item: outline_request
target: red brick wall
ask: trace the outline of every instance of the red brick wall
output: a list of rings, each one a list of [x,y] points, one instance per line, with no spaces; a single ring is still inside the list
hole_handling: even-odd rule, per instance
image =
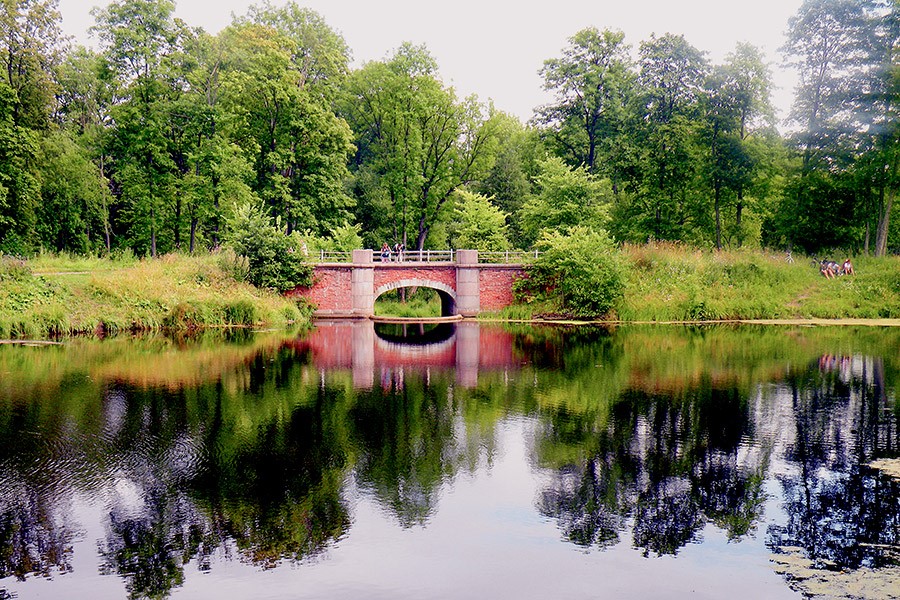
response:
[[[424,267],[399,267],[385,266],[380,268],[376,267],[374,271],[374,287],[376,291],[384,285],[410,279],[416,279],[441,283],[447,286],[451,289],[456,290],[456,266]]]
[[[479,280],[480,288],[480,310],[485,311],[498,310],[512,304],[514,299],[512,288],[513,281],[522,274],[522,268],[502,266],[490,266],[481,268]]]
[[[299,287],[287,293],[288,296],[298,296],[306,299],[317,307],[321,311],[331,311],[352,312],[352,296],[351,269],[349,265],[345,267],[315,267],[314,274],[314,285],[310,288],[303,288]]]

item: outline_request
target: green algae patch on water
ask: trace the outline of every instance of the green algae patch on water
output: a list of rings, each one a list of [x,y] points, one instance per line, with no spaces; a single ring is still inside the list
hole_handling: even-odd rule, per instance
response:
[[[775,572],[783,576],[791,588],[809,598],[826,600],[851,598],[865,600],[887,600],[900,599],[900,566],[892,566],[877,568],[840,569],[835,563],[825,560],[815,561],[807,557],[802,547],[783,546],[770,556]],[[882,471],[887,476],[900,479],[900,459],[880,459],[867,463],[869,467]],[[900,558],[900,547],[880,544],[870,545],[895,558]]]
[[[863,600],[889,600],[900,599],[900,568],[896,566],[878,569],[862,568],[851,570],[839,570],[831,561],[814,561],[806,557],[802,548],[794,547],[781,547],[770,556],[775,572],[785,577],[790,587],[808,598],[823,600],[833,600],[851,598]]]
[[[900,479],[900,459],[879,459],[869,463],[870,467],[877,469],[883,472],[887,475],[891,477]]]

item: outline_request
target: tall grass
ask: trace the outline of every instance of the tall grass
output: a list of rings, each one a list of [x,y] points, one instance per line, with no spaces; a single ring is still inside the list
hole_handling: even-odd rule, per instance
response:
[[[809,257],[796,256],[791,264],[784,254],[773,254],[757,250],[704,251],[675,243],[655,243],[643,245],[625,245],[621,250],[627,265],[624,295],[610,316],[621,321],[706,321],[739,319],[882,318],[900,318],[900,257],[875,258],[862,256],[853,258],[856,275],[825,279]],[[554,315],[555,307],[550,304],[520,305],[505,308],[492,316],[512,320]]]
[[[211,255],[197,256],[169,255],[156,259],[137,260],[128,256],[115,259],[86,259],[44,255],[29,261],[1,260],[0,265],[0,337],[36,338],[76,333],[109,333],[163,329],[186,330],[205,327],[266,324],[280,325],[305,319],[301,308],[293,301],[239,281],[224,267],[219,257]]]
[[[783,255],[772,255],[756,250],[704,252],[676,244],[650,244],[622,248],[630,266],[624,298],[617,310],[619,319],[633,321],[818,318],[900,318],[900,257],[877,258],[859,257],[855,259],[856,275],[825,279],[810,260],[800,257],[790,264]]]

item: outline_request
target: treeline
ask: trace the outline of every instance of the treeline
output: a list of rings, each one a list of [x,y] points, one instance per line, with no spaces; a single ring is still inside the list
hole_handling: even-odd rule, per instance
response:
[[[256,5],[215,36],[176,19],[172,0],[117,0],[93,12],[98,50],[70,46],[62,34],[56,0],[18,0],[0,5],[0,42],[4,69],[0,77],[0,253],[26,255],[42,250],[97,254],[123,250],[142,255],[213,248],[264,219],[307,250],[402,242],[409,248],[469,247],[484,250],[530,247],[548,233],[563,234],[574,226],[609,233],[615,241],[674,240],[704,247],[766,246],[814,252],[835,247],[883,255],[898,248],[897,218],[891,219],[900,163],[898,132],[900,5],[887,0],[807,0],[789,23],[784,57],[798,67],[801,76],[787,137],[778,132],[770,99],[771,74],[759,50],[742,42],[718,65],[679,35],[652,36],[632,49],[621,32],[588,28],[576,33],[558,57],[546,60],[540,72],[554,99],[525,124],[475,97],[461,98],[441,80],[436,62],[424,47],[402,44],[387,58],[350,69],[350,48],[319,15],[294,3]]]

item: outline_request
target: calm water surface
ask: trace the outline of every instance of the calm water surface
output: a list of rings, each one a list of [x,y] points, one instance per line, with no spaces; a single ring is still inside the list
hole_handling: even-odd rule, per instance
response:
[[[900,379],[900,329],[723,327],[507,328],[465,323],[454,326],[394,326],[326,322],[307,334],[221,334],[192,339],[162,338],[73,340],[60,347],[0,347],[0,598],[335,598],[800,598],[802,593],[770,558],[789,554],[811,559],[818,569],[848,573],[869,569],[896,574],[900,541],[900,482],[867,465],[874,459],[900,457],[897,386]],[[899,596],[900,577],[886,580]]]

